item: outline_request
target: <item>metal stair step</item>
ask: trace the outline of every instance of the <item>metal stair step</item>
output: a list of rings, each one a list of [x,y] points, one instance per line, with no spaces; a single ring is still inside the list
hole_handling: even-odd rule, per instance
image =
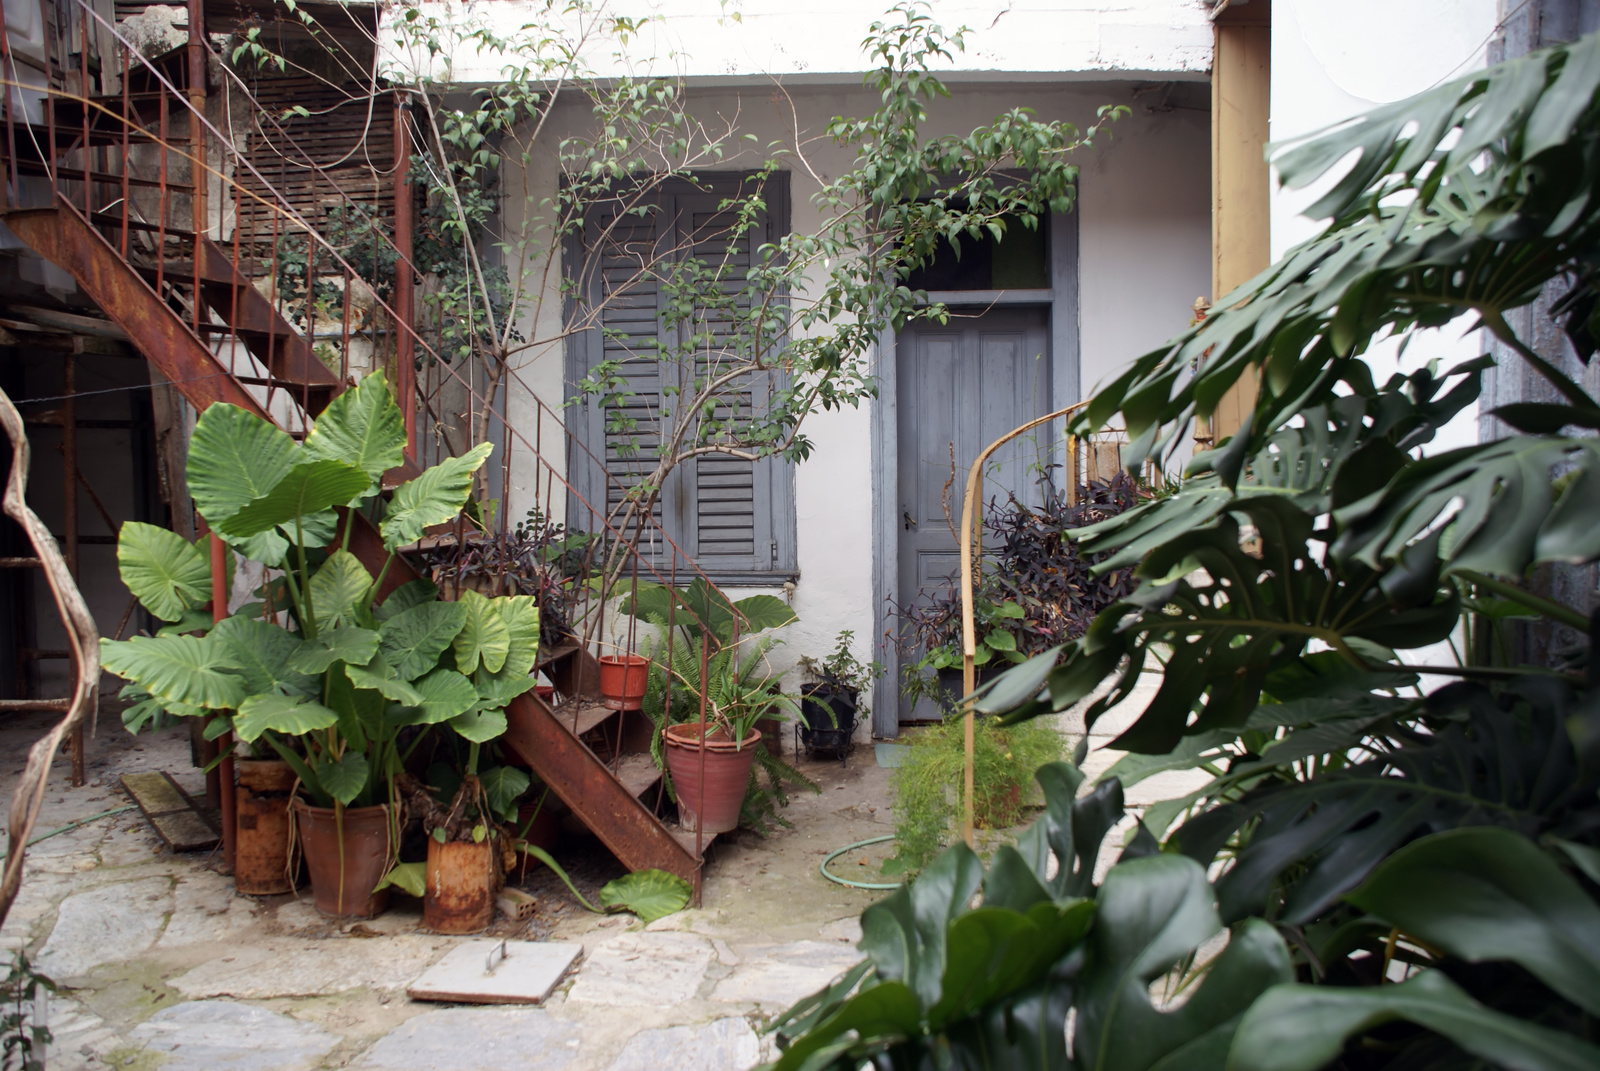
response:
[[[654,786],[660,778],[660,772],[651,756],[646,753],[622,754],[617,764],[615,775],[618,780],[636,800]]]

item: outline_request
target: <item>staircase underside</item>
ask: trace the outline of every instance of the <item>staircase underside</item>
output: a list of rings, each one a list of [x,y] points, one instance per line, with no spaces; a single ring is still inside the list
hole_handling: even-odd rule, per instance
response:
[[[219,401],[233,404],[270,421],[271,414],[175,309],[160,297],[143,270],[131,265],[77,209],[58,199],[57,207],[5,212],[6,225],[41,256],[69,272],[84,291],[197,411]],[[640,766],[638,755],[622,755],[610,766],[580,738],[601,727],[605,717],[576,715],[571,725],[536,695],[525,694],[508,706],[505,742],[623,863],[633,870],[657,868],[696,882],[700,865],[690,836],[686,845],[656,817],[649,803],[658,773]],[[306,408],[315,413],[341,386],[319,363],[299,335],[283,321],[269,301],[237,273],[220,248],[202,238],[199,271],[192,265],[173,265],[173,278],[199,279],[202,301],[219,317],[237,316],[236,335],[254,332],[265,339],[264,350],[247,338],[274,385],[292,378],[301,381],[303,399],[319,398]],[[350,548],[376,576],[389,557],[375,528],[357,513]],[[574,648],[548,667],[553,679],[563,676],[574,691],[590,680],[586,653]],[[388,568],[383,596],[417,575],[402,557]],[[386,485],[412,477],[417,472],[410,463],[386,475]]]

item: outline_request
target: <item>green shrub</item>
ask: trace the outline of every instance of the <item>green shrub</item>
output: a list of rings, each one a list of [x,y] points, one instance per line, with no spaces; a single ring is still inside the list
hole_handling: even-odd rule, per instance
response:
[[[896,770],[892,779],[898,853],[884,865],[886,874],[916,873],[961,833],[964,756],[963,719],[955,717],[907,736],[912,751],[906,763]],[[1063,739],[1048,722],[1035,721],[1001,728],[996,719],[978,719],[974,736],[974,826],[991,831],[1009,830],[1019,825],[1039,795],[1032,776],[1037,767],[1063,758]]]

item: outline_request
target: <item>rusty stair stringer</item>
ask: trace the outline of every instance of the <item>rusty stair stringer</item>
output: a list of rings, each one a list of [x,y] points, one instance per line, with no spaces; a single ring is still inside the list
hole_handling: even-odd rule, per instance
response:
[[[197,411],[217,402],[229,402],[270,421],[271,416],[156,292],[74,208],[60,204],[56,208],[15,210],[4,214],[6,225],[41,256],[69,272],[88,296],[126,333],[145,357],[155,364]],[[630,870],[659,868],[695,883],[701,861],[662,822],[613,775],[607,765],[560,720],[542,700],[525,693],[507,708],[508,729],[504,740]],[[350,549],[372,572],[381,569],[388,555],[374,526],[357,513]],[[385,594],[417,575],[403,559],[397,559],[386,576]]]

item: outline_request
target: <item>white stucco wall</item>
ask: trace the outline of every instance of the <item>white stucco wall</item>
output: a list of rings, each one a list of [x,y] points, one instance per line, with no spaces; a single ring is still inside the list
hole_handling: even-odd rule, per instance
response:
[[[934,112],[928,133],[967,132],[1013,106],[1031,107],[1042,119],[1065,118],[1086,127],[1102,103],[1134,103],[1134,114],[1082,158],[1079,202],[1081,383],[1087,390],[1185,326],[1194,297],[1209,292],[1209,114],[1200,94],[1187,107],[1149,113],[1132,96],[1132,84],[1056,83],[961,84]],[[874,630],[871,411],[866,408],[814,414],[805,424],[816,453],[796,471],[799,577],[792,601],[801,622],[787,631],[777,664],[787,667],[798,655],[826,653],[840,629],[854,629],[859,658],[872,658]],[[771,88],[722,87],[691,91],[691,109],[702,118],[738,116],[740,132],[755,134],[757,144],[788,143],[809,142],[835,114],[865,114],[876,96],[855,87],[800,86],[778,95]],[[537,158],[527,174],[515,169],[505,175],[507,230],[517,227],[522,207],[552,194],[557,175],[547,158]],[[556,407],[563,395],[563,363],[560,345],[530,355],[518,374],[527,387]],[[821,218],[811,199],[819,184],[804,167],[791,169],[791,228],[814,231]],[[536,462],[524,448],[513,455],[512,517],[522,516],[531,498]],[[824,181],[839,175],[851,162],[836,145],[813,142],[807,146],[807,163]],[[559,328],[560,297],[548,291],[527,337],[548,337]],[[532,439],[531,404],[514,396],[510,407],[516,428]],[[546,462],[560,464],[559,434],[545,418]],[[726,157],[725,169],[755,167],[764,157],[751,153]],[[551,127],[550,136],[559,137],[586,114],[576,108]]]
[[[700,79],[782,79],[787,85],[836,81],[839,74],[859,74],[868,68],[860,46],[872,22],[883,18],[893,0],[654,0],[636,7],[597,5],[605,13],[646,19],[623,54],[601,33],[588,34],[599,22],[568,15],[564,25],[591,43],[583,52],[596,73],[605,76],[643,70]],[[931,0],[931,17],[949,30],[969,28],[966,51],[953,59],[954,78],[1007,76],[1029,81],[1092,77],[1138,77],[1158,73],[1204,79],[1209,71],[1212,39],[1206,0]],[[498,34],[511,37],[546,5],[522,0],[476,0],[476,4],[423,4],[424,12],[472,9],[484,13]],[[455,56],[450,69],[457,81],[495,81],[505,60],[494,55]]]

